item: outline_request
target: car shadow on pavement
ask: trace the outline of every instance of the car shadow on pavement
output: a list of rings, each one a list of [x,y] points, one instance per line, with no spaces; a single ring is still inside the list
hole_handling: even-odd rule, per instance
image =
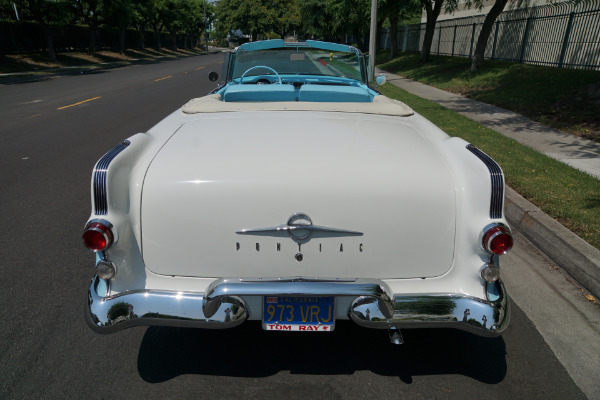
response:
[[[179,376],[187,374],[238,377],[270,377],[284,370],[294,374],[319,375],[350,375],[357,371],[369,371],[384,376],[396,376],[406,384],[412,383],[414,376],[449,374],[460,374],[488,384],[500,383],[507,374],[506,347],[502,337],[484,338],[452,329],[423,329],[402,331],[406,343],[397,347],[389,342],[387,331],[361,328],[348,321],[338,321],[334,333],[318,333],[269,332],[261,330],[260,322],[250,321],[237,328],[226,330],[209,330],[161,327],[148,327],[142,342],[138,357],[138,371],[142,379],[150,383],[164,382]]]

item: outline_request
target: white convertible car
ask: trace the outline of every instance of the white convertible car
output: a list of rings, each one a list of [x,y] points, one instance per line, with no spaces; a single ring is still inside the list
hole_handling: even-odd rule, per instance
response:
[[[496,336],[506,329],[509,319],[509,299],[499,276],[498,257],[511,249],[514,240],[503,216],[504,180],[501,168],[483,152],[463,140],[449,136],[404,104],[383,96],[367,84],[366,57],[351,46],[312,41],[294,43],[272,40],[244,44],[225,56],[223,84],[210,95],[191,100],[153,128],[121,142],[98,161],[92,175],[92,214],[84,229],[83,242],[97,256],[85,311],[88,324],[98,333],[109,333],[135,326],[170,326],[227,329],[251,320],[260,321],[265,330],[317,332],[333,331],[337,320],[350,320],[366,328],[388,329],[391,342],[402,343],[401,328],[457,328],[482,336]]]

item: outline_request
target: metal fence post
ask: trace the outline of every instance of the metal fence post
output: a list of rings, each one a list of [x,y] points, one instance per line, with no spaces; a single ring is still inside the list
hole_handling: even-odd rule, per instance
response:
[[[494,38],[494,41],[492,51],[491,59],[494,59],[496,50],[497,41],[499,26],[499,22],[496,22]]]
[[[520,62],[523,63],[526,47],[528,42],[528,38],[530,29],[531,22],[530,24],[531,18],[532,17],[528,17],[526,21],[525,33],[524,34],[522,44],[520,59]]]
[[[472,57],[473,48],[475,32],[477,23],[474,23],[472,29],[472,35],[471,42],[470,46],[469,57]]]
[[[454,27],[452,47],[452,51],[451,55],[454,56],[455,44],[456,36],[457,26],[455,23]]]
[[[559,61],[558,66],[558,68],[562,68],[564,63],[564,59],[568,45],[568,42],[570,34],[572,27],[572,23],[574,18],[575,12],[571,12],[570,14],[562,47]]]

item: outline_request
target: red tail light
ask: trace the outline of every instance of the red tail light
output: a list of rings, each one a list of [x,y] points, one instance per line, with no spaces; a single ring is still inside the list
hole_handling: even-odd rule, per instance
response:
[[[92,251],[95,252],[103,251],[107,249],[113,244],[114,238],[113,233],[108,224],[101,222],[89,222],[85,229],[82,238],[85,246]]]
[[[483,249],[491,253],[499,255],[506,254],[513,246],[513,238],[510,229],[506,225],[498,223],[499,224],[493,224],[487,227],[483,232],[482,245]]]

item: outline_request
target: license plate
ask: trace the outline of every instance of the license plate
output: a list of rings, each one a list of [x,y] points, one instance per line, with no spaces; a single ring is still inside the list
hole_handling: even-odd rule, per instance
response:
[[[275,296],[271,297],[264,297],[263,318],[263,328],[267,330],[288,331],[314,332],[319,331],[324,332],[333,331],[335,318],[334,297],[312,297],[290,296]]]

